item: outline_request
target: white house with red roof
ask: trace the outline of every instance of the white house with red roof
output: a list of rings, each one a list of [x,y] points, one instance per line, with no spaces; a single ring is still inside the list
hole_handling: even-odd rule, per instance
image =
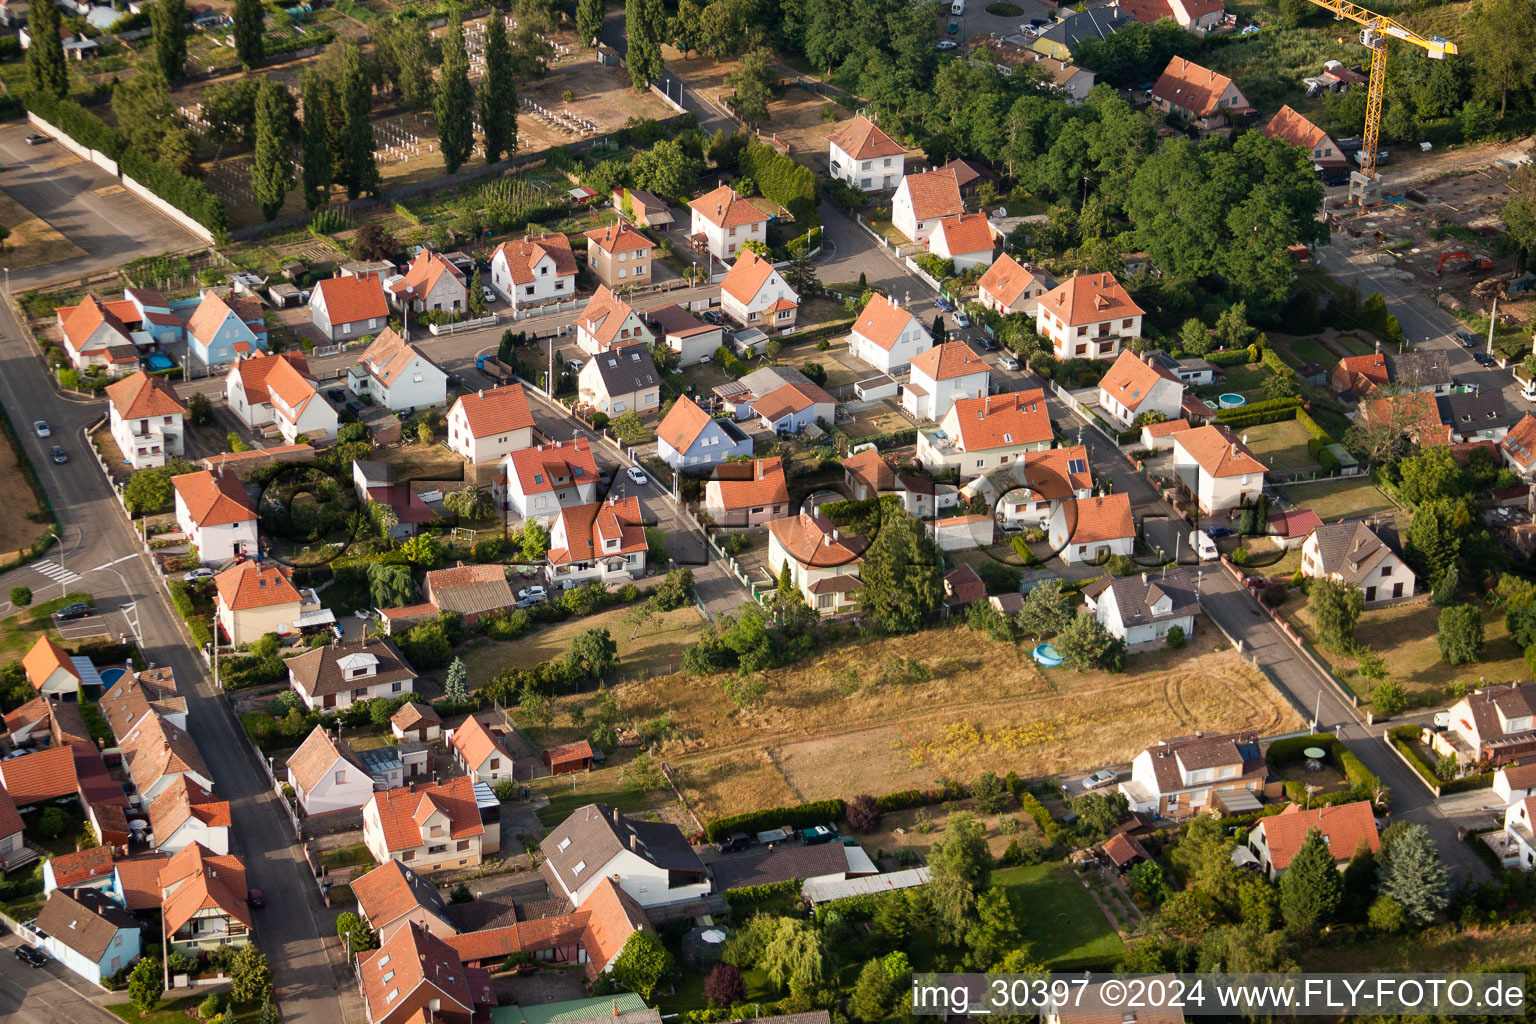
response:
[[[92,367],[99,367],[114,375],[121,375],[137,369],[139,352],[123,315],[132,316],[137,312],[129,301],[105,303],[88,293],[77,306],[55,308],[66,355],[73,366],[82,370]]]
[[[547,556],[549,578],[552,585],[561,589],[569,589],[593,580],[605,582],[637,578],[645,572],[647,544],[638,497],[631,496],[621,501],[614,497],[598,503],[562,509],[550,536],[550,550]]]
[[[766,241],[767,215],[752,201],[737,194],[730,186],[722,185],[716,189],[694,200],[689,204],[691,212],[690,231],[696,247],[703,249],[722,261],[734,258],[746,241]]]
[[[447,744],[459,765],[474,781],[493,786],[499,781],[515,779],[515,757],[505,742],[509,730],[500,723],[488,725],[475,715],[469,715],[459,727],[445,731]]]
[[[441,783],[414,785],[375,792],[363,809],[363,842],[379,864],[396,859],[419,874],[477,866],[481,861],[486,832],[475,799],[472,779],[462,776]]]
[[[346,741],[330,735],[325,725],[317,725],[303,742],[288,758],[286,764],[286,782],[293,787],[296,799],[307,816],[358,810],[372,799],[374,784],[372,777]]]
[[[887,374],[904,370],[918,356],[932,348],[933,340],[929,331],[915,315],[895,298],[878,295],[873,296],[856,318],[848,339],[849,353]]]
[[[109,385],[106,390],[109,406],[109,426],[111,434],[126,462],[136,470],[164,466],[167,458],[184,455],[184,416],[186,409],[167,380],[140,370]]]
[[[415,312],[440,311],[455,313],[465,311],[469,308],[469,294],[463,272],[439,253],[423,248],[401,276],[391,281],[386,288],[388,300],[397,309],[409,308]]]
[[[651,345],[655,340],[649,328],[637,312],[606,285],[600,285],[582,311],[576,322],[578,347],[588,355],[594,356],[607,350],[635,344]]]
[[[927,240],[930,254],[940,258],[951,260],[958,274],[975,267],[989,267],[993,261],[994,243],[991,226],[985,214],[973,213],[941,218]]]
[[[1504,463],[1520,475],[1523,480],[1530,481],[1536,476],[1536,417],[1528,412],[1499,442],[1500,453]]]
[[[419,346],[407,342],[391,328],[385,328],[348,372],[348,387],[355,395],[368,398],[381,407],[394,411],[408,411],[444,405],[447,395],[447,375]]]
[[[1038,297],[1035,331],[1050,342],[1056,358],[1114,359],[1127,339],[1140,337],[1143,312],[1133,301],[1113,275],[1104,272],[1074,277]]]
[[[1197,501],[1202,511],[1207,514],[1237,508],[1256,498],[1263,490],[1265,466],[1252,451],[1229,429],[1218,425],[1207,425],[1173,434],[1173,466],[1180,483]]]
[[[523,238],[503,243],[492,256],[490,287],[515,309],[574,298],[576,291],[577,264],[568,238],[563,233],[552,233],[541,236]]]
[[[291,445],[301,435],[311,440],[335,438],[339,425],[335,409],[319,394],[317,383],[309,371],[307,360],[301,353],[263,354],[235,362],[226,378],[225,395],[229,407],[248,428],[265,432],[264,428],[273,428]]]
[[[187,322],[185,332],[189,352],[206,366],[218,366],[268,350],[268,333],[260,300],[248,297],[224,298],[211,289],[203,292],[198,305]]]
[[[1164,17],[1172,20],[1191,33],[1203,37],[1220,22],[1225,12],[1222,0],[1117,0],[1121,10],[1143,24],[1152,25]]]
[[[470,463],[494,462],[533,444],[533,419],[522,384],[513,384],[463,395],[454,403],[447,416],[447,446]]]
[[[1527,796],[1506,806],[1504,818],[1504,833],[1506,841],[1505,864],[1529,871],[1536,868],[1536,796]]]
[[[722,311],[743,326],[769,331],[782,330],[793,326],[797,317],[799,297],[767,259],[750,250],[742,250],[721,282]]]
[[[984,396],[990,393],[990,375],[988,365],[962,341],[953,341],[930,348],[911,359],[909,379],[903,390],[901,401],[904,408],[920,421],[937,421],[943,418],[957,399]]]
[[[1305,150],[1316,168],[1320,170],[1347,166],[1348,160],[1339,149],[1338,144],[1324,131],[1289,105],[1285,105],[1264,125],[1263,132],[1267,137],[1283,139]]]
[[[863,560],[862,553],[869,545],[866,538],[846,534],[820,514],[800,514],[769,522],[769,565],[776,575],[787,563],[795,585],[812,608],[823,614],[833,614],[851,609],[862,586],[860,572]]]
[[[652,277],[650,270],[655,242],[627,223],[621,223],[586,232],[588,266],[601,283],[611,288],[650,284]]]
[[[983,307],[1003,315],[1020,314],[1032,316],[1037,312],[1039,297],[1058,286],[1058,282],[1048,271],[1020,263],[1011,254],[1003,253],[992,264],[978,282],[978,300]]]
[[[669,465],[685,472],[702,472],[733,457],[753,455],[753,441],[731,420],[714,418],[687,395],[683,394],[677,398],[657,429],[658,456]]]
[[[511,453],[504,461],[502,471],[493,483],[492,494],[502,508],[521,517],[548,521],[566,507],[589,505],[596,501],[599,475],[589,440],[577,438],[573,440],[535,446]]]
[[[892,201],[892,224],[896,230],[914,242],[925,242],[944,218],[960,216],[965,212],[957,178],[953,170],[935,170],[922,173],[904,175]]]
[[[1155,105],[1165,113],[1170,113],[1189,121],[1207,125],[1228,121],[1233,113],[1250,109],[1248,101],[1231,79],[1176,55],[1171,60],[1154,85],[1150,93]]]
[[[1072,565],[1095,562],[1113,555],[1131,555],[1134,549],[1136,530],[1128,493],[1119,492],[1113,494],[1067,499],[1055,504],[1047,522],[1047,540],[1065,565]]]
[[[785,516],[789,513],[789,492],[781,458],[776,457],[717,466],[705,487],[704,508],[715,524],[728,527],[746,527],[757,526]]]
[[[961,483],[1011,465],[1027,453],[1051,448],[1054,438],[1043,390],[1037,389],[957,400],[937,427],[918,430],[916,455],[920,465],[934,475],[953,468]]]
[[[309,303],[311,323],[329,343],[339,343],[375,334],[388,324],[389,306],[380,277],[375,273],[333,277],[315,284]]]
[[[203,564],[221,564],[237,556],[254,554],[258,549],[257,513],[239,478],[233,473],[212,474],[207,469],[172,477],[177,524],[195,548]]]
[[[991,503],[1000,522],[1008,528],[1044,528],[1061,503],[1068,500],[1089,498],[1092,494],[1093,480],[1086,446],[1076,445],[1027,453],[1008,468],[971,481],[962,490],[962,500],[969,500],[978,494]]]
[[[1153,360],[1130,350],[1124,350],[1101,380],[1099,388],[1099,405],[1121,429],[1129,429],[1137,418],[1148,413],[1160,413],[1170,420],[1181,417],[1185,388],[1175,375]]]
[[[1363,848],[1373,853],[1380,851],[1375,808],[1370,801],[1361,800],[1349,803],[1305,809],[1293,803],[1277,815],[1261,817],[1250,830],[1247,846],[1265,877],[1275,881],[1284,873],[1313,830],[1319,831],[1338,870],[1343,871],[1355,854]]]
[[[877,126],[873,120],[860,113],[828,136],[830,176],[867,192],[887,191],[898,187],[905,173],[905,148]]]

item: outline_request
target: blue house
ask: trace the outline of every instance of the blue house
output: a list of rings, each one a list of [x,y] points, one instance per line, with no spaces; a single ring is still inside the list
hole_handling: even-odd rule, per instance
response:
[[[182,341],[184,326],[182,320],[175,313],[171,304],[156,290],[125,286],[123,299],[132,305],[138,313],[133,329],[135,333],[142,332],[150,336],[154,342],[162,344],[174,343]],[[131,321],[124,317],[126,323]]]
[[[687,472],[704,472],[734,456],[753,456],[753,442],[736,424],[728,420],[714,419],[685,394],[678,397],[656,432],[660,458],[676,469]]]
[[[121,906],[103,894],[94,890],[53,890],[31,925],[41,947],[71,971],[97,985],[134,962],[141,954],[141,935],[139,922]]]
[[[259,300],[245,298],[224,299],[211,290],[203,293],[201,300],[187,323],[187,338],[189,351],[206,365],[213,366],[228,363],[268,349],[267,333]]]

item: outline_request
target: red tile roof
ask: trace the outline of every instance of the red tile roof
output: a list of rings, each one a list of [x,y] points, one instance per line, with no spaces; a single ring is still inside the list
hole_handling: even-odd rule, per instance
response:
[[[1175,420],[1168,420],[1154,424],[1150,424],[1143,427],[1143,431],[1147,433],[1149,437],[1158,438],[1188,430],[1191,426],[1188,420],[1183,418]]]
[[[21,808],[43,801],[74,794],[78,786],[73,750],[67,745],[60,745],[0,761],[0,785],[4,786],[15,806]]]
[[[1217,103],[1225,91],[1233,85],[1231,79],[1180,57],[1174,56],[1151,90],[1153,96],[1181,109],[1190,111],[1201,117],[1208,116],[1218,111]]]
[[[196,309],[187,322],[186,329],[190,336],[207,344],[211,342],[230,314],[234,311],[217,292],[210,290],[204,293]]]
[[[379,277],[375,273],[355,276],[340,276],[317,282],[316,289],[323,297],[328,319],[333,326],[374,319],[388,319],[388,307]]]
[[[921,221],[942,217],[957,216],[964,212],[957,178],[953,170],[936,170],[918,174],[907,174],[898,188],[898,194],[905,190],[910,198],[915,219]]]
[[[969,604],[986,598],[986,586],[974,569],[968,564],[962,562],[944,576],[944,583],[948,595],[946,599],[950,604]]]
[[[370,1024],[376,1024],[392,1018],[409,1024],[435,1003],[437,1007],[423,1019],[450,1021],[469,1020],[475,1005],[469,974],[457,953],[443,941],[413,922],[398,930],[377,950],[359,956],[357,970]]]
[[[1071,531],[1069,543],[1092,543],[1134,537],[1136,532],[1128,492],[1119,492],[1114,494],[1064,501],[1064,515]]]
[[[409,295],[414,298],[426,297],[436,286],[445,273],[463,286],[463,273],[439,253],[424,248],[411,263],[401,279],[391,284],[391,290],[398,295]]]
[[[992,264],[979,280],[977,287],[1005,306],[1011,306],[1031,284],[1042,283],[1047,287],[1054,287],[1056,282],[1047,272],[1020,264],[1011,254],[1003,253]]]
[[[159,882],[160,872],[168,862],[168,858],[160,854],[146,854],[116,861],[114,866],[123,894],[126,909],[132,911],[156,909],[160,907],[162,898]]]
[[[563,509],[557,526],[567,546],[550,550],[547,557],[551,564],[588,561],[620,554],[628,554],[645,550],[647,545],[638,498],[633,496],[620,501],[615,500]],[[618,547],[610,549],[603,546],[606,539],[619,539]]]
[[[1149,360],[1144,360],[1140,354],[1127,350],[1122,351],[1100,382],[1101,390],[1131,412],[1135,412],[1150,393],[1160,379],[1171,381],[1179,386],[1182,393],[1183,387],[1175,376]]]
[[[722,185],[716,189],[692,201],[689,206],[711,224],[723,228],[737,227],[766,222],[768,216],[750,200],[739,196],[729,185]]]
[[[93,295],[87,294],[80,304],[74,307],[59,307],[54,311],[59,315],[62,333],[77,352],[98,350],[84,350],[80,347],[88,342],[91,334],[104,322],[120,336],[122,344],[131,343],[127,327],[119,317]]]
[[[624,327],[632,314],[638,316],[632,307],[605,285],[600,285],[581,313],[577,321],[578,327],[593,337],[601,350],[615,345],[624,345],[644,341],[646,332],[642,329],[638,334],[621,339],[618,334]]]
[[[205,469],[171,478],[173,486],[187,508],[193,523],[203,527],[238,523],[256,519],[256,513],[240,480],[232,474],[214,475]]]
[[[775,457],[746,463],[723,465],[717,468],[707,487],[710,491],[719,491],[720,507],[727,510],[742,509],[788,502],[789,494],[781,457]]]
[[[218,595],[225,607],[233,611],[290,603],[296,604],[301,601],[300,594],[291,582],[292,568],[274,563],[247,561],[235,565],[216,576],[214,580]]]
[[[522,384],[511,384],[485,391],[462,395],[456,402],[454,408],[462,407],[471,435],[477,439],[533,427],[533,419]]]
[[[617,225],[609,225],[600,229],[584,232],[590,247],[611,253],[653,249],[657,244],[627,223],[622,223]]]
[[[1270,514],[1268,518],[1268,523],[1274,535],[1289,538],[1307,537],[1315,530],[1323,525],[1321,518],[1310,509],[1294,509]]]
[[[109,846],[99,846],[54,857],[49,861],[56,887],[64,888],[111,876],[113,872],[113,853]]]
[[[1119,0],[1119,6],[1122,11],[1139,22],[1150,25],[1162,18],[1176,19],[1169,0]]]
[[[441,725],[441,720],[436,711],[428,705],[412,701],[401,706],[391,718],[391,724],[404,731],[416,728],[422,725]]]
[[[1043,390],[1038,388],[1000,395],[958,400],[946,416],[946,424],[953,417],[964,449],[971,452],[1051,441],[1053,435]]]
[[[1267,469],[1253,452],[1228,428],[1217,425],[1208,425],[1174,434],[1174,443],[1190,455],[1205,473],[1216,478],[1225,478],[1250,474],[1263,474]]]
[[[286,352],[279,354],[262,354],[235,362],[230,372],[239,379],[248,400],[254,403],[266,403],[270,401],[269,377],[280,364],[285,362],[302,377],[310,377],[307,359],[301,352]]]
[[[418,896],[418,887],[430,885],[398,861],[392,859],[351,882],[352,892],[369,926],[375,931],[424,905]]]
[[[526,284],[534,281],[534,269],[547,255],[554,263],[556,276],[571,276],[577,272],[576,261],[568,239],[563,233],[552,233],[541,236],[528,237],[503,243],[492,256],[501,255],[507,263],[512,282],[516,284]]]
[[[1369,399],[1360,404],[1359,415],[1366,420],[1395,424],[1403,433],[1420,445],[1442,445],[1450,443],[1450,428],[1442,422],[1438,405],[1432,392],[1416,391]]]
[[[49,722],[50,718],[50,701],[45,697],[39,696],[17,708],[4,716],[6,731],[13,733],[19,733],[39,723]]]
[[[1086,446],[1078,445],[1027,453],[1024,457],[1024,484],[1042,500],[1056,500],[1070,498],[1078,491],[1090,488],[1093,483]],[[1073,462],[1079,463],[1081,468],[1074,470]]]
[[[712,419],[692,398],[685,394],[679,396],[657,429],[657,436],[679,453],[685,453]]]
[[[152,376],[141,370],[109,385],[105,390],[110,403],[121,419],[131,419],[185,414],[186,410],[168,381],[164,377]]]
[[[1536,460],[1536,417],[1528,412],[1508,433],[1500,443],[1501,448],[1522,468],[1529,468]]]
[[[408,369],[417,357],[432,363],[424,351],[417,346],[407,342],[391,328],[385,328],[360,358],[360,363],[368,373],[387,387],[392,385],[400,375]]]
[[[416,785],[375,792],[371,801],[376,807],[382,828],[383,837],[390,853],[424,846],[419,823],[435,810],[440,810],[449,818],[449,838],[460,839],[482,835],[484,830],[474,796],[472,780],[467,777],[458,777],[447,781],[430,785]]]
[[[503,745],[502,738],[506,731],[500,728],[492,729],[472,714],[454,731],[449,743],[472,772],[479,770],[489,758],[500,755],[510,763],[513,759],[511,754]]]
[[[991,253],[993,248],[992,232],[986,216],[981,212],[941,218],[934,235],[943,235],[945,248],[952,256],[958,254]],[[930,239],[930,249],[935,243]]]
[[[865,538],[844,533],[823,517],[803,513],[768,523],[770,532],[788,554],[804,567],[833,568],[862,562],[862,553],[869,544]]]
[[[191,818],[195,818],[210,828],[229,828],[232,824],[230,802],[215,799],[213,794],[181,774],[150,804],[149,813],[153,833],[160,842],[168,839]]]
[[[564,744],[544,750],[542,756],[544,763],[552,767],[560,764],[590,760],[594,753],[588,740],[580,740],[572,743]]]
[[[774,269],[771,262],[749,249],[741,249],[733,264],[721,282],[722,290],[743,304],[750,303],[774,274]]]
[[[1042,295],[1039,300],[1041,308],[1071,327],[1081,326],[1141,315],[1144,311],[1134,303],[1113,275],[1106,273],[1077,276]]]
[[[769,423],[773,423],[787,415],[803,411],[817,404],[815,396],[807,394],[806,390],[794,384],[784,384],[753,403],[753,411]]]
[[[512,453],[508,458],[522,493],[526,495],[551,492],[562,486],[583,482],[597,482],[598,472],[589,441],[582,437],[573,440],[537,446]],[[556,484],[561,479],[567,480],[566,484]]]
[[[957,341],[940,344],[915,357],[910,364],[913,373],[921,373],[933,381],[949,380],[978,373],[989,372],[988,365],[963,342]]]
[[[1273,116],[1263,129],[1265,135],[1272,138],[1281,138],[1305,150],[1311,160],[1313,150],[1324,143],[1331,141],[1325,132],[1304,116],[1286,104]],[[1319,162],[1341,164],[1347,162],[1334,146],[1330,145],[1331,155],[1316,158]]]
[[[883,350],[890,351],[905,330],[916,319],[913,313],[893,298],[876,294],[869,301],[857,317],[852,330],[859,335]]]
[[[842,125],[828,137],[829,143],[836,145],[854,160],[866,160],[904,154],[904,148],[862,113]]]
[[[80,680],[79,673],[74,667],[69,654],[45,634],[38,639],[23,658],[22,667],[28,679],[35,689],[40,689],[54,672],[61,669],[75,678],[77,685]]]
[[[1379,851],[1380,845],[1373,807],[1367,800],[1308,810],[1292,804],[1279,814],[1261,819],[1254,827],[1264,831],[1272,863],[1277,870],[1285,870],[1304,843],[1310,831],[1315,827],[1321,831],[1335,860],[1341,862],[1349,860],[1364,841],[1373,853]]]

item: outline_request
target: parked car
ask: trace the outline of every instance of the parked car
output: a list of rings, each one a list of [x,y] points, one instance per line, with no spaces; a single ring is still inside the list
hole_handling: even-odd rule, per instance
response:
[[[258,888],[248,889],[247,902],[248,906],[252,909],[261,909],[265,907],[265,900],[263,891]]]
[[[945,39],[938,42],[937,49],[941,51],[949,51],[958,49],[958,44],[955,40]]]
[[[1462,345],[1469,349],[1474,348],[1476,344],[1476,339],[1470,332],[1463,330],[1459,330],[1454,333],[1455,339]]]
[[[1213,526],[1205,530],[1211,538],[1219,538],[1231,536],[1233,532],[1230,528],[1221,526]]]
[[[521,604],[525,602],[531,604],[538,603],[547,600],[547,592],[545,587],[541,585],[535,585],[519,590],[516,595],[517,601]]]
[[[953,315],[954,320],[957,326],[961,328],[968,328],[972,322],[968,315],[963,311],[957,309]]]
[[[361,402],[353,400],[345,403],[345,410],[355,415],[360,415],[363,409]]]
[[[46,965],[49,958],[44,952],[34,946],[23,944],[16,949],[16,957],[33,968],[39,968]]]
[[[984,351],[989,352],[996,351],[999,347],[998,343],[992,338],[983,336],[980,340],[979,343]]]
[[[708,310],[703,312],[702,316],[705,321],[715,326],[723,326],[723,317],[721,313],[713,310]]]
[[[346,391],[341,388],[331,388],[326,391],[327,396],[332,402],[342,403],[346,401]]]
[[[33,133],[26,136],[24,140],[28,146],[33,146],[50,141],[49,137],[37,133]]]
[[[1082,781],[1082,788],[1086,790],[1093,790],[1111,785],[1119,780],[1118,772],[1108,769],[1104,769],[1091,774]]]
[[[1015,371],[1021,370],[1021,364],[1018,359],[1010,355],[1001,356],[998,362],[999,367],[1006,370]]]
[[[1473,352],[1473,359],[1480,365],[1487,367],[1491,367],[1497,364],[1492,356],[1485,352]]]
[[[628,468],[626,475],[634,484],[642,486],[648,483],[648,478],[644,471],[638,467],[633,466]]]
[[[60,621],[69,621],[83,618],[92,614],[93,610],[91,606],[82,602],[77,602],[65,606],[54,613],[55,618]]]
[[[960,29],[960,22],[957,20],[951,20],[948,25],[947,33],[952,36],[957,35]]]
[[[935,306],[939,309],[948,312],[953,312],[955,308],[954,304],[942,295],[935,299]]]
[[[51,428],[47,422],[43,420],[38,420],[34,422],[35,433],[37,437],[42,438],[50,437],[52,433]]]
[[[495,294],[490,287],[486,285],[482,285],[482,293],[483,301],[489,305],[495,301]]]
[[[183,578],[185,582],[198,582],[213,579],[216,574],[211,568],[205,567],[198,567],[186,573]]]
[[[1191,530],[1187,541],[1191,549],[1201,561],[1214,560],[1219,557],[1219,551],[1215,543],[1205,531],[1199,530]]]
[[[69,461],[69,457],[62,447],[54,445],[51,452],[54,464],[64,464]]]
[[[717,851],[722,854],[740,851],[745,849],[751,844],[751,838],[745,833],[734,833],[717,843]]]
[[[568,360],[567,365],[571,372],[575,373],[579,372],[583,365],[583,360],[573,358],[573,359]]]
[[[803,845],[818,845],[834,841],[838,836],[837,831],[832,826],[819,825],[800,830],[800,837]]]

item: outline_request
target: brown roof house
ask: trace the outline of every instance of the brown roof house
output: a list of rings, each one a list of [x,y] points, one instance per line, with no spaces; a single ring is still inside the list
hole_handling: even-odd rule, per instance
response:
[[[848,535],[820,514],[801,514],[769,522],[769,563],[776,575],[787,564],[794,582],[812,608],[823,614],[833,614],[851,609],[862,583],[859,575],[868,541],[862,537]]]
[[[462,616],[467,624],[472,624],[486,614],[512,607],[516,600],[506,578],[506,568],[500,564],[466,565],[460,564],[454,567],[432,571],[426,574],[423,583],[423,593],[426,600],[442,611],[452,611]]]
[[[1216,801],[1235,814],[1238,801],[1251,801],[1257,810],[1256,793],[1262,789],[1268,770],[1255,733],[1193,735],[1164,740],[1139,753],[1132,762],[1131,778],[1121,783],[1118,790],[1126,796],[1132,811],[1149,811],[1167,817],[1181,818],[1201,811]]]
[[[1463,765],[1486,761],[1497,767],[1536,759],[1536,682],[1518,681],[1505,685],[1484,687],[1465,697],[1453,705],[1448,713],[1449,723],[1446,730],[1433,733],[1434,750],[1443,756],[1454,753]]]
[[[674,824],[631,819],[605,804],[589,804],[576,810],[540,843],[546,859],[540,869],[552,889],[568,898],[574,907],[581,908],[604,880],[613,880],[621,890],[644,909],[700,899],[710,894],[711,884],[703,863],[681,830]]]
[[[1417,578],[1399,551],[1395,528],[1385,527],[1374,530],[1364,522],[1348,521],[1317,526],[1302,546],[1302,573],[1309,578],[1333,577],[1360,590],[1367,604],[1414,596]]]
[[[387,639],[365,637],[357,641],[327,644],[286,659],[290,684],[310,710],[345,708],[355,701],[370,698],[391,698],[413,691],[415,672],[395,646]]]
[[[733,463],[717,467],[706,484],[704,508],[715,524],[728,527],[757,526],[788,515],[790,497],[781,458],[775,457],[744,463]]]
[[[497,461],[514,451],[529,447],[533,444],[533,419],[522,384],[512,384],[463,395],[455,401],[447,417],[447,446],[471,464]]]
[[[1150,94],[1155,104],[1163,111],[1205,127],[1227,123],[1232,113],[1251,109],[1246,99],[1230,78],[1200,66],[1184,58],[1174,56],[1153,87]]]
[[[892,200],[892,226],[911,241],[920,243],[926,241],[938,226],[940,220],[947,217],[958,217],[965,212],[957,178],[953,170],[935,170],[922,173],[908,173],[902,179]]]
[[[581,405],[614,418],[628,411],[634,411],[643,416],[653,415],[659,410],[660,374],[655,365],[648,345],[632,344],[624,347],[599,352],[583,366],[578,375],[578,388]]]
[[[248,892],[244,864],[236,855],[218,855],[194,842],[170,858],[160,870],[161,909],[165,933],[171,950],[194,955],[204,948],[245,945],[249,942],[252,919],[246,897]]]
[[[287,761],[286,776],[304,813],[311,817],[325,814],[359,809],[371,799],[374,791],[374,781],[366,767],[343,739],[331,735],[324,725],[316,727]]]
[[[1118,492],[1112,494],[1062,500],[1054,505],[1047,523],[1048,541],[1066,565],[1095,562],[1114,555],[1130,556],[1134,551],[1136,528],[1128,493]]]
[[[138,920],[107,895],[98,891],[61,889],[52,892],[32,923],[40,947],[74,973],[98,985],[135,961],[141,953],[141,932]]]
[[[359,916],[384,944],[398,931],[412,922],[441,939],[456,935],[456,929],[449,916],[446,903],[435,886],[421,877],[409,867],[395,860],[390,860],[352,881],[351,888],[357,902]]]
[[[391,733],[397,741],[407,741],[428,742],[438,739],[441,733],[441,720],[436,711],[429,705],[413,701],[403,705],[395,712],[390,721]]]
[[[655,242],[625,222],[586,232],[588,265],[600,283],[614,289],[639,285],[649,286],[651,280],[650,269]]]

